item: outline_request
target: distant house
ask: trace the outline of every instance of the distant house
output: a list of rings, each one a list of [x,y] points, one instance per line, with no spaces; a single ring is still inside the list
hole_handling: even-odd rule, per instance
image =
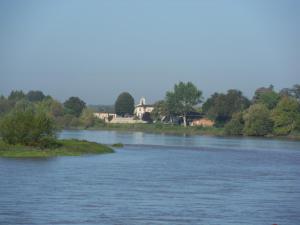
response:
[[[200,119],[196,119],[191,122],[191,126],[199,126],[208,127],[212,127],[214,125],[214,121],[211,120],[206,118],[202,118]]]
[[[134,115],[138,117],[139,119],[143,119],[142,118],[145,113],[151,113],[153,111],[154,107],[153,105],[147,105],[146,102],[145,98],[143,96],[140,100],[139,104],[137,105],[136,106],[134,111]]]

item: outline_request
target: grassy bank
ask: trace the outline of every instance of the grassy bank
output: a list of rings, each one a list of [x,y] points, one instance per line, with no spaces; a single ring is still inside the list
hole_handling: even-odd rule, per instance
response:
[[[33,147],[18,145],[11,145],[4,143],[0,138],[0,157],[26,158],[34,158],[64,156],[78,156],[84,154],[95,154],[112,153],[113,149],[105,145],[100,144],[93,142],[84,141],[78,140],[58,140],[59,147],[52,149],[41,149],[37,147]]]
[[[89,129],[100,130],[108,130],[129,131],[135,131],[151,133],[169,134],[182,135],[202,135],[223,136],[224,134],[224,129],[222,128],[206,127],[208,128],[202,127],[184,127],[179,125],[159,124],[104,124],[101,126],[99,126],[95,128],[91,128]]]

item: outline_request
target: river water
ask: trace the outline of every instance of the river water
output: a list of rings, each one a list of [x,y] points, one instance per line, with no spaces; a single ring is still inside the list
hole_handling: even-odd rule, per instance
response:
[[[252,138],[227,138],[200,136],[183,136],[148,134],[139,132],[91,131],[63,131],[59,138],[77,138],[109,144],[120,142],[125,143],[125,148],[117,149],[115,154],[89,155],[74,157],[61,157],[45,159],[12,159],[0,158],[0,225],[17,224],[43,224],[52,225],[81,224],[146,225],[150,224],[191,225],[197,224],[226,225],[269,225],[273,224],[292,225],[300,224],[300,142]]]

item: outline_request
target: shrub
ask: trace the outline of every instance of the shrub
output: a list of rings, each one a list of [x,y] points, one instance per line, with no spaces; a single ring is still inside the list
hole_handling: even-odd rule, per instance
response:
[[[244,124],[243,115],[240,111],[239,113],[233,114],[232,118],[225,126],[225,134],[230,135],[241,135],[243,134]]]
[[[21,108],[17,108],[12,111],[1,119],[0,124],[0,135],[5,142],[11,144],[20,144],[30,146],[49,147],[55,143],[55,128],[54,123],[46,113],[39,111],[37,111],[32,108],[27,107],[22,109]]]
[[[298,128],[299,130],[300,118],[300,106],[296,99],[285,97],[278,103],[278,104],[275,108],[272,114],[272,118],[274,122],[274,133],[277,135],[286,135],[290,133]]]
[[[270,112],[266,106],[262,104],[254,104],[247,110],[246,111],[243,118],[245,122],[244,133],[245,134],[251,136],[263,136],[267,134],[272,132],[272,128],[273,126],[272,121],[270,117]]]

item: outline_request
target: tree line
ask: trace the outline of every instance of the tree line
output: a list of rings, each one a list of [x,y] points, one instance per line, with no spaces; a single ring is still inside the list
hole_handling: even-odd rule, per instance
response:
[[[3,117],[9,113],[13,111],[21,111],[31,107],[35,111],[44,112],[54,123],[58,128],[79,127],[85,127],[85,128],[93,126],[98,123],[102,123],[102,121],[98,119],[93,116],[93,110],[89,108],[83,100],[78,97],[71,97],[62,103],[56,100],[50,96],[45,94],[41,91],[29,91],[27,94],[20,90],[13,90],[7,97],[3,96],[0,96],[0,117]]]
[[[181,82],[175,85],[173,90],[166,93],[165,99],[155,103],[152,117],[156,120],[160,120],[163,116],[176,117],[180,116],[183,120],[183,124],[186,126],[189,113],[194,112],[198,112],[203,117],[209,118],[214,121],[216,127],[223,127],[227,135],[245,135],[254,136],[277,135],[286,135],[300,130],[300,85],[295,85],[291,88],[285,88],[278,92],[275,91],[273,86],[259,88],[256,90],[252,99],[248,99],[241,91],[233,89],[227,91],[227,93],[214,93],[204,102],[202,102],[202,92],[195,85],[190,82],[185,83]],[[201,102],[204,104],[200,105]]]
[[[286,135],[299,132],[300,128],[300,85],[295,85],[291,88],[285,88],[278,92],[274,90],[273,86],[259,88],[256,90],[252,99],[247,98],[241,91],[233,89],[229,90],[225,93],[214,93],[204,101],[202,91],[190,82],[180,82],[175,84],[173,89],[166,92],[164,99],[156,102],[152,112],[142,118],[147,121],[159,123],[166,122],[174,124],[180,123],[187,127],[195,117],[195,115],[213,120],[215,123],[215,127],[223,129],[226,135],[245,135],[254,136],[277,135]],[[21,130],[27,130],[23,126],[28,127],[33,126],[32,129],[36,129],[35,133],[40,133],[41,138],[45,134],[53,134],[49,131],[37,131],[41,126],[45,126],[51,130],[55,129],[79,127],[84,128],[103,126],[104,122],[93,115],[94,110],[88,107],[84,101],[78,97],[71,97],[62,103],[49,96],[40,91],[29,91],[27,94],[22,91],[14,90],[6,97],[0,95],[0,132],[3,131],[13,130],[9,123],[14,123],[16,128],[18,121],[28,120],[27,126],[23,124],[16,129]],[[122,92],[115,101],[115,113],[120,116],[133,115],[134,109],[134,98],[127,92]]]

